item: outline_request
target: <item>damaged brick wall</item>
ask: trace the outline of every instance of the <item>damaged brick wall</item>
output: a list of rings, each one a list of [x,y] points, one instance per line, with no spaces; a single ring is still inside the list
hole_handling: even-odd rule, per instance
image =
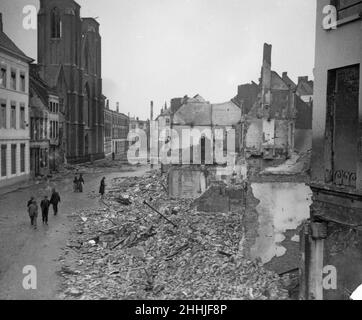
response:
[[[296,183],[290,182],[285,183],[273,182],[269,183],[252,183],[249,188],[247,200],[247,208],[243,220],[243,225],[245,229],[244,253],[254,259],[259,259],[264,263],[267,268],[280,273],[299,267],[299,229],[304,221],[308,219],[309,215],[309,207],[311,203],[311,190],[303,183]]]

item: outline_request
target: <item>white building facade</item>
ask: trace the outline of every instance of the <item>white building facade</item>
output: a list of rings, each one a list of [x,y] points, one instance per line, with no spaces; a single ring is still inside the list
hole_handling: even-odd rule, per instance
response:
[[[32,60],[23,53],[6,35],[3,31],[2,18],[0,13],[0,188],[28,179],[30,170],[29,165],[29,143],[30,139],[29,124],[29,111],[28,107],[29,101],[29,64]]]

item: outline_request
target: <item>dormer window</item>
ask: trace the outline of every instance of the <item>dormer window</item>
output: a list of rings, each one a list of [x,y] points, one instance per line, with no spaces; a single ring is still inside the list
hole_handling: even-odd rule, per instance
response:
[[[58,8],[54,8],[51,13],[51,38],[57,39],[61,38],[61,29],[62,25],[61,24],[60,13]]]

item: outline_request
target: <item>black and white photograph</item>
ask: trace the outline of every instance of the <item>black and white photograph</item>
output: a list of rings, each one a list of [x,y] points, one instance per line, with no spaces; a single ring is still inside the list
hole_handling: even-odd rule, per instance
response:
[[[136,319],[160,319],[174,316],[227,319],[232,309],[228,302],[275,301],[362,300],[362,0],[0,0],[0,301],[133,301],[124,305]]]

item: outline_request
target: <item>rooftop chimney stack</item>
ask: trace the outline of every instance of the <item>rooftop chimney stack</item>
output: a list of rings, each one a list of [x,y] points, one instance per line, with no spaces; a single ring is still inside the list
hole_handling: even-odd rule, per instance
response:
[[[3,32],[3,23],[2,14],[0,11],[0,32]]]
[[[107,99],[106,105],[106,109],[109,110],[109,99]]]
[[[271,61],[272,49],[272,45],[270,45],[266,43],[264,45],[263,58],[263,62],[268,64],[271,68]]]
[[[309,78],[308,80],[308,76],[300,76],[302,77],[298,77],[298,84],[300,84],[302,82],[308,82]]]
[[[116,105],[116,110],[118,114],[119,112],[119,102],[117,102]]]
[[[150,120],[153,121],[154,113],[154,103],[155,102],[151,101],[151,111]]]
[[[261,76],[262,94],[263,108],[264,108],[271,105],[271,80],[272,78],[271,65],[272,45],[270,45],[266,43],[264,43],[263,56],[263,62]]]

